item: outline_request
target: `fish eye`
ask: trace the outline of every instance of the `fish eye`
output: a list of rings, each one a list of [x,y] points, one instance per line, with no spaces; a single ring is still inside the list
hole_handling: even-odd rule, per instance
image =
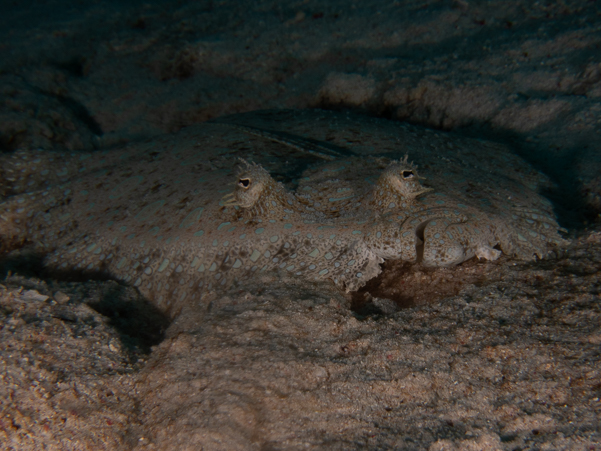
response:
[[[414,176],[414,175],[413,171],[405,170],[406,171],[402,171],[402,177],[405,179],[413,178]]]
[[[243,178],[239,179],[238,185],[245,189],[248,189],[250,185],[250,179],[248,178]]]

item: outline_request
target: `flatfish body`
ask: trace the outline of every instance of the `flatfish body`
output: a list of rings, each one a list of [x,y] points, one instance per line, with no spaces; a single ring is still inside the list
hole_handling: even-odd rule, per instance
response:
[[[174,311],[181,303],[197,301],[204,293],[257,277],[259,273],[280,271],[310,280],[330,280],[347,291],[359,288],[380,272],[380,263],[389,258],[440,266],[455,265],[474,255],[494,260],[501,251],[519,258],[543,257],[555,246],[563,243],[549,202],[537,193],[548,181],[504,147],[382,120],[317,111],[270,111],[229,117],[225,123],[207,123],[189,127],[178,133],[108,151],[74,153],[22,150],[1,159],[0,249],[3,253],[28,244],[44,255],[44,263],[50,270],[108,276],[137,287],[144,296],[166,311]],[[404,197],[379,176],[388,169],[394,180],[398,165],[400,178],[409,171],[428,177],[425,184],[419,179],[415,196]],[[240,197],[258,187],[252,204],[245,204]],[[400,160],[406,153],[418,166]],[[303,152],[303,141],[311,151]],[[319,156],[322,141],[324,159]]]

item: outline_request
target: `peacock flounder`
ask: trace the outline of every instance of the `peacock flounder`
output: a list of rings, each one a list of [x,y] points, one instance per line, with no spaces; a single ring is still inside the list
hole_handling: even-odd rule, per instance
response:
[[[0,250],[5,252],[28,244],[44,255],[44,265],[53,270],[103,274],[133,285],[158,306],[169,311],[184,302],[197,300],[205,293],[247,280],[264,271],[280,271],[310,280],[331,280],[342,289],[353,292],[380,273],[380,264],[387,258],[433,266],[453,266],[475,256],[493,261],[503,253],[521,259],[541,258],[563,241],[549,202],[537,193],[549,181],[503,146],[382,120],[318,111],[260,111],[231,117],[224,123],[207,123],[189,127],[176,134],[115,150],[86,153],[67,153],[21,150],[3,158],[0,172],[3,202],[0,206]],[[417,166],[400,157],[408,153],[428,179],[418,176]]]

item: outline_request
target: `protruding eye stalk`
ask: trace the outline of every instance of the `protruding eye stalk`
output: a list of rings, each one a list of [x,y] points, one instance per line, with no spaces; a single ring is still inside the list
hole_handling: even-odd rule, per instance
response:
[[[414,177],[415,177],[414,172],[409,170],[403,170],[401,174],[404,180],[405,179],[410,179]]]
[[[234,191],[223,197],[220,206],[231,206],[240,207],[244,209],[249,209],[254,206],[257,202],[270,196],[273,189],[278,189],[277,181],[276,183],[266,170],[259,165],[240,159],[243,166],[239,169],[235,179],[232,180],[235,187]]]

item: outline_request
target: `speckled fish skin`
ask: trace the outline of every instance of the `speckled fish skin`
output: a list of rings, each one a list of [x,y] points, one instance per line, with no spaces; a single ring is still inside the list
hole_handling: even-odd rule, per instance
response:
[[[156,305],[173,313],[184,302],[196,302],[204,293],[253,278],[262,271],[279,271],[311,280],[331,280],[346,291],[356,290],[378,274],[383,259],[398,259],[433,266],[451,266],[476,256],[494,261],[502,252],[525,260],[546,255],[554,246],[563,244],[549,203],[536,192],[547,180],[501,146],[386,121],[319,111],[268,111],[229,117],[228,121],[241,125],[237,128],[216,124],[202,124],[184,129],[180,133],[110,151],[70,154],[24,150],[4,159],[0,173],[4,201],[0,206],[0,249],[4,252],[30,242],[45,255],[48,269],[102,273],[135,286]],[[310,137],[314,153],[315,142],[322,140],[360,156],[331,162],[315,161],[310,166],[298,143]],[[424,181],[407,159],[395,160],[408,153],[428,179]],[[243,131],[248,127],[271,131],[278,139]],[[290,147],[283,144],[279,132],[299,136]],[[276,175],[289,183],[287,187],[273,179]],[[239,162],[240,157],[259,164]],[[292,190],[301,172],[296,191]]]

